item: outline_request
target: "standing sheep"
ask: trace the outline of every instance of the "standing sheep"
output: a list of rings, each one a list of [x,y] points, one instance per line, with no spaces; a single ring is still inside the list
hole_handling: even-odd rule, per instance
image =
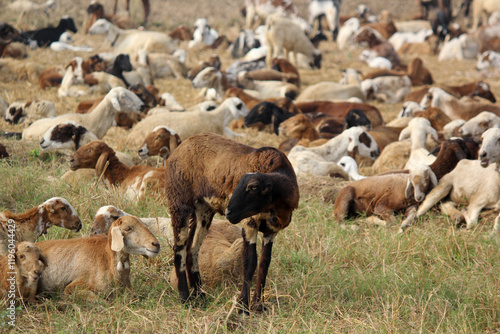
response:
[[[238,299],[245,312],[248,312],[250,284],[257,265],[257,251],[256,247],[258,230],[264,233],[263,243],[256,286],[253,299],[252,310],[263,311],[261,296],[270,263],[273,241],[277,233],[289,225],[293,210],[298,207],[299,193],[296,177],[292,167],[285,155],[274,148],[266,147],[257,149],[217,135],[207,133],[194,136],[186,140],[175,150],[167,161],[167,182],[166,193],[174,234],[174,261],[180,296],[184,303],[190,298],[188,283],[194,288],[194,295],[202,295],[198,259],[200,246],[207,233],[215,213],[224,214],[231,223],[243,222],[243,240],[244,274],[242,290]]]

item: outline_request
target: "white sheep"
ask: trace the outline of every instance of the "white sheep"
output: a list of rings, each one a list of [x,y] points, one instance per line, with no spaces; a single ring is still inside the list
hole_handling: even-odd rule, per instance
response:
[[[466,123],[466,121],[462,119],[459,119],[451,121],[444,126],[442,131],[444,139],[449,139],[457,136],[457,132],[462,125]]]
[[[358,172],[358,166],[356,162],[352,157],[348,156],[343,156],[337,163],[348,175],[350,179],[355,181],[361,179],[366,178],[366,176],[360,175]]]
[[[226,100],[217,108],[209,112],[199,111],[175,112],[162,112],[150,117],[147,117],[133,127],[128,137],[130,142],[135,146],[141,144],[145,137],[150,132],[158,125],[164,125],[174,129],[179,135],[182,141],[195,134],[203,132],[210,132],[228,136],[239,136],[228,128],[230,121],[243,118],[247,115],[249,111],[245,104],[239,98],[233,97]],[[161,109],[161,106],[151,110]]]
[[[355,37],[361,25],[360,21],[357,17],[353,17],[346,21],[339,30],[337,38],[337,45],[340,50],[342,50],[348,47],[353,49],[357,44],[355,40]]]
[[[376,99],[388,103],[399,103],[403,101],[406,96],[410,93],[411,87],[411,79],[405,75],[403,76],[389,76],[377,77],[373,79],[366,79],[362,81],[360,87],[367,100]]]
[[[486,69],[492,68],[498,70],[500,69],[500,53],[491,50],[483,52],[480,56],[479,54],[476,64],[476,69],[479,71],[488,70]]]
[[[66,68],[66,72],[65,72],[62,80],[61,85],[58,89],[58,97],[73,96],[77,96],[84,95],[88,94],[88,87],[84,86],[84,87],[77,85],[83,85],[84,83],[82,63],[83,63],[83,58],[79,57],[75,57]]]
[[[219,35],[217,31],[209,26],[207,19],[203,18],[198,18],[195,22],[194,27],[196,28],[193,32],[193,38],[188,44],[188,48],[193,48],[198,47],[209,46],[213,44],[219,37]]]
[[[99,19],[90,27],[89,34],[93,34],[106,35],[106,40],[111,43],[112,46],[117,54],[122,53],[133,54],[139,50],[143,49],[149,52],[164,52],[170,54],[175,50],[175,44],[171,37],[161,32],[151,31],[143,31],[134,29],[126,30],[121,29],[104,19]]]
[[[438,136],[436,131],[427,119],[420,117],[416,117],[411,120],[406,128],[403,129],[400,134],[399,139],[401,141],[409,138],[411,143],[411,151],[410,156],[404,168],[409,169],[414,166],[422,164],[429,165],[433,163],[437,158],[433,155],[429,155],[429,151],[424,147],[429,133],[437,142]]]
[[[14,123],[14,124],[27,122],[26,123],[35,121],[44,118],[57,116],[56,109],[54,103],[50,101],[44,100],[39,101],[30,101],[25,103],[19,102],[15,102],[10,104],[5,115],[5,120],[10,123]]]
[[[266,20],[266,39],[268,49],[266,59],[266,63],[268,67],[272,67],[272,60],[282,54],[288,61],[289,52],[293,52],[296,66],[300,63],[297,59],[298,52],[304,54],[308,59],[312,67],[321,68],[321,55],[320,51],[316,49],[305,34],[301,26],[292,19],[283,17],[276,15],[270,15]]]
[[[84,47],[86,46],[80,47],[71,45],[74,41],[70,33],[69,32],[65,32],[60,36],[59,41],[53,42],[50,45],[50,50],[58,52],[67,50],[76,51],[89,52],[93,51],[93,49],[89,47]]]
[[[70,120],[62,122],[51,127],[44,133],[40,142],[40,147],[42,151],[55,150],[70,150],[75,151],[81,146],[98,139],[94,134],[76,122]]]
[[[395,50],[397,51],[406,43],[420,43],[425,41],[427,37],[431,36],[433,34],[432,29],[423,29],[416,32],[404,32],[398,31],[391,36],[387,41],[392,44]]]
[[[439,53],[438,57],[438,61],[442,62],[449,60],[458,60],[471,59],[475,58],[478,51],[478,44],[474,37],[468,34],[462,34],[460,36],[444,42]]]
[[[479,152],[479,160],[470,160],[464,159],[459,161],[456,167],[450,172],[441,178],[438,185],[428,194],[425,200],[420,206],[417,212],[417,218],[423,215],[442,199],[448,196],[452,203],[446,203],[441,207],[449,214],[451,213],[459,223],[463,217],[464,218],[468,229],[474,228],[477,224],[480,212],[484,208],[489,209],[500,210],[500,176],[497,164],[500,163],[500,128],[490,129],[483,133],[482,138],[483,142]],[[462,213],[453,208],[457,205],[455,204],[468,204],[467,209]],[[500,216],[496,216],[495,223],[493,232],[498,233],[500,230]]]
[[[470,119],[461,126],[458,131],[459,135],[463,137],[471,137],[479,141],[480,138],[483,133],[490,128],[500,128],[500,117],[492,112],[485,111]]]
[[[45,132],[54,125],[71,120],[77,122],[85,127],[99,138],[103,138],[110,127],[116,124],[115,119],[117,112],[138,112],[146,107],[144,103],[133,93],[122,87],[118,87],[111,90],[91,113],[85,114],[81,114],[71,113],[62,115],[52,118],[42,119],[35,122],[23,131],[22,136],[24,140],[34,139],[35,140],[40,140]]]
[[[363,61],[368,64],[369,67],[373,68],[386,69],[390,69],[392,68],[392,64],[390,60],[386,58],[374,55],[368,50],[364,50],[360,53],[359,58],[362,62]]]
[[[361,156],[373,159],[377,158],[380,153],[378,146],[373,137],[360,127],[351,127],[322,145],[313,147],[306,147],[298,145],[293,147],[288,155],[288,157],[297,174],[305,173],[317,175],[330,175],[330,171],[334,168],[338,170],[339,166],[336,164],[344,155],[353,155],[357,153]],[[316,161],[323,162],[333,162],[335,167],[328,166],[323,163],[315,163]]]

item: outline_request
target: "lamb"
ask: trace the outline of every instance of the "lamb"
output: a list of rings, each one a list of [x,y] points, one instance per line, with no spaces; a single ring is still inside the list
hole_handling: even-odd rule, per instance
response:
[[[82,224],[78,215],[74,208],[63,198],[57,197],[53,197],[38,206],[23,213],[16,214],[9,211],[0,212],[0,255],[5,255],[9,250],[8,245],[13,236],[15,244],[22,241],[26,241],[35,242],[40,235],[47,233],[47,229],[54,225],[72,230],[77,233],[81,228]]]
[[[372,79],[366,79],[361,82],[361,89],[367,100],[376,99],[390,104],[403,102],[406,95],[408,95],[411,89],[411,79],[406,75],[404,76],[391,76],[379,77]]]
[[[404,222],[409,221],[415,216],[416,204],[422,201],[426,195],[438,182],[436,176],[428,166],[418,165],[411,169],[409,174],[402,173],[398,173],[374,176],[352,182],[340,190],[334,204],[334,216],[339,222],[343,222],[347,218],[357,213],[364,213],[368,216],[376,215],[382,217],[382,220],[373,217],[366,220],[385,226],[388,222],[391,224],[395,223],[394,212],[405,210],[407,216]]]
[[[202,295],[198,256],[200,247],[215,213],[225,214],[228,220],[234,224],[243,221],[243,285],[238,301],[247,314],[250,305],[249,288],[257,263],[256,241],[259,230],[264,232],[261,256],[254,295],[252,309],[258,311],[264,310],[261,297],[270,263],[273,240],[278,232],[289,225],[293,210],[298,207],[299,193],[297,181],[291,165],[285,155],[274,148],[266,147],[257,149],[214,134],[200,134],[187,139],[176,149],[167,161],[167,182],[166,195],[174,233],[174,261],[181,301],[186,302],[190,296],[188,285],[188,279],[195,296]],[[189,226],[190,218],[196,222]]]
[[[371,52],[367,50],[363,50],[360,54],[359,59],[364,62],[368,64],[369,67],[374,68],[387,69],[391,69],[392,65],[391,61],[387,58],[374,56]]]
[[[181,140],[178,134],[173,130],[165,126],[157,126],[146,138],[138,151],[138,154],[141,159],[145,159],[149,156],[153,156],[157,155],[162,157],[164,160],[164,166],[166,160],[173,151],[181,144]]]
[[[108,130],[114,123],[117,112],[136,112],[145,108],[144,103],[134,94],[122,87],[116,87],[110,91],[94,110],[88,114],[66,114],[55,117],[56,118],[43,119],[36,121],[23,131],[22,138],[25,140],[31,139],[40,140],[44,133],[52,126],[63,122],[71,120],[80,124],[96,135],[100,139],[105,135]]]
[[[99,19],[89,28],[89,34],[93,34],[106,35],[106,40],[111,43],[111,45],[116,53],[132,54],[141,49],[143,49],[149,52],[164,52],[170,55],[175,49],[175,45],[171,37],[164,33],[153,31],[142,31],[133,29],[127,30],[123,30],[104,19]]]
[[[53,117],[57,116],[57,115],[54,103],[50,101],[44,100],[39,101],[35,100],[36,101],[29,101],[25,103],[19,102],[15,102],[10,104],[5,115],[5,120],[11,124],[26,123],[32,122],[42,118]]]
[[[352,157],[358,155],[373,159],[377,158],[380,153],[378,146],[372,136],[367,133],[360,127],[353,127],[343,131],[342,133],[326,142],[325,144],[313,147],[294,146],[288,155],[289,160],[293,166],[296,173],[300,174],[304,173],[309,174],[326,176],[331,174],[331,167],[338,169],[337,163],[343,156],[348,155]],[[322,162],[329,162],[334,164],[326,164]]]
[[[21,32],[21,36],[27,40],[35,41],[38,47],[45,47],[49,46],[53,42],[59,41],[61,35],[67,30],[76,33],[77,32],[77,28],[73,19],[68,16],[64,16],[60,21],[57,27],[49,27],[41,29],[30,31]]]
[[[490,112],[484,111],[469,120],[459,128],[458,132],[460,136],[465,137],[471,137],[479,141],[482,134],[487,130],[491,128],[500,128],[500,117],[495,114]]]
[[[438,61],[457,60],[472,59],[476,57],[478,50],[478,43],[475,37],[470,34],[463,34],[457,37],[445,42],[442,46],[438,56]]]
[[[237,79],[238,85],[246,89],[252,90],[257,92],[259,98],[264,99],[270,99],[274,98],[287,97],[293,100],[299,95],[300,90],[296,85],[278,80],[280,81],[272,80],[255,80],[250,77],[252,77],[251,72],[247,72],[243,71],[238,74]]]
[[[16,296],[22,298],[24,302],[33,300],[36,294],[39,279],[46,266],[45,258],[41,254],[40,249],[32,242],[25,241],[19,243],[9,251],[9,255],[0,256],[0,294],[6,294],[10,300]]]
[[[423,64],[422,60],[419,58],[415,58],[409,63],[407,72],[392,70],[376,70],[367,74],[364,79],[373,79],[377,77],[386,76],[403,76],[407,75],[411,80],[413,86],[430,85],[434,83],[434,81],[430,72]]]
[[[68,295],[81,288],[85,289],[87,299],[95,301],[95,293],[102,292],[116,284],[129,289],[131,288],[130,275],[130,263],[129,258],[130,254],[142,255],[151,258],[156,257],[160,250],[160,245],[157,239],[138,218],[131,216],[126,216],[118,219],[111,225],[108,236],[98,236],[74,239],[41,241],[37,244],[46,260],[47,267],[43,272],[39,281],[38,292],[55,292],[59,290],[64,290],[64,294]]]
[[[443,89],[436,87],[431,87],[420,102],[420,105],[425,108],[432,107],[439,107],[451,120],[460,119],[468,120],[484,111],[489,111],[500,115],[500,107],[494,104],[478,102],[464,102],[447,93]]]
[[[420,217],[433,207],[437,203],[442,199],[448,196],[453,203],[447,203],[443,204],[445,210],[455,216],[454,219],[460,221],[465,219],[467,229],[473,228],[477,225],[480,212],[484,208],[489,209],[500,210],[500,177],[495,163],[500,162],[498,158],[498,143],[500,136],[500,129],[494,128],[486,131],[482,136],[482,144],[479,153],[479,160],[461,160],[453,170],[441,178],[437,187],[432,190],[420,206],[417,212],[416,218]],[[463,214],[454,209],[454,203],[459,204],[468,204],[468,207]],[[499,230],[500,226],[499,218],[497,216],[495,223],[493,232],[495,233]]]
[[[312,68],[321,68],[321,52],[315,48],[305,34],[300,26],[291,19],[274,15],[267,17],[266,24],[266,36],[268,51],[267,49],[266,63],[270,69],[272,66],[272,60],[282,53],[284,52],[285,59],[288,59],[289,52],[293,52],[296,66],[299,64],[297,58],[298,53],[301,53],[305,55],[309,61]]]
[[[113,149],[102,141],[98,140],[89,143],[79,148],[72,156],[69,162],[70,169],[74,171],[83,168],[91,168],[95,169],[97,178],[102,176],[104,183],[108,186],[119,186],[125,189],[125,197],[132,199],[139,199],[144,197],[147,189],[157,190],[165,187],[164,168],[156,168],[144,165],[140,165],[129,167],[119,161]]]
[[[200,111],[178,112],[163,112],[153,116],[147,117],[132,128],[129,137],[129,141],[135,145],[139,145],[145,137],[147,133],[151,132],[154,128],[160,124],[165,125],[175,130],[182,141],[195,134],[203,132],[210,132],[218,134],[223,134],[231,136],[239,136],[228,128],[230,121],[245,117],[248,114],[249,110],[239,98],[234,97],[225,100],[220,106],[209,112]],[[158,107],[149,112],[162,109]]]
[[[193,38],[188,44],[188,48],[193,48],[197,47],[210,46],[220,37],[217,31],[209,26],[207,19],[203,18],[198,18],[194,25],[195,29],[193,33]]]
[[[448,93],[458,98],[465,96],[473,97],[478,96],[487,99],[493,103],[495,103],[496,99],[494,95],[491,91],[490,85],[483,81],[476,81],[468,83],[458,86],[439,86]],[[430,86],[425,86],[420,89],[412,91],[405,99],[405,101],[413,101],[420,102],[425,95],[429,91]]]
[[[240,279],[242,271],[242,256],[243,240],[241,236],[242,231],[241,227],[232,224],[227,221],[221,220],[213,220],[210,228],[200,248],[200,273],[204,283],[212,287],[228,280],[229,279],[236,283],[236,279]],[[129,214],[113,206],[104,206],[99,209],[95,216],[90,235],[107,234],[112,223],[120,217],[129,215]],[[157,238],[166,240],[169,245],[174,244],[174,239],[171,221],[169,218],[158,217],[154,218],[139,218],[143,222]],[[177,278],[175,273],[175,269],[171,270],[170,280],[171,284],[177,288]]]
[[[363,176],[358,173],[358,167],[356,162],[352,157],[348,156],[343,156],[337,163],[349,176],[350,180],[356,181],[362,179],[366,178],[366,176]]]
[[[75,46],[71,44],[74,42],[72,37],[71,36],[68,32],[64,32],[60,37],[58,41],[53,42],[50,44],[50,48],[52,51],[59,52],[69,50],[79,52],[77,51],[86,52],[91,52],[93,49],[89,47],[85,46]]]

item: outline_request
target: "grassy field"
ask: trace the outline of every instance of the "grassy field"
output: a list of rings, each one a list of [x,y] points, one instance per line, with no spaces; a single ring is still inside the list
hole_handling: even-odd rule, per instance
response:
[[[374,333],[463,333],[498,332],[500,317],[500,263],[498,239],[490,236],[495,214],[491,212],[482,213],[478,227],[471,231],[455,229],[452,222],[436,210],[425,216],[405,234],[397,235],[398,226],[383,228],[363,225],[361,218],[344,227],[333,219],[333,199],[340,188],[348,182],[333,178],[308,177],[299,179],[301,199],[290,226],[276,238],[265,294],[267,312],[246,317],[239,316],[235,304],[241,282],[227,282],[222,286],[206,288],[207,300],[203,306],[182,306],[177,293],[168,280],[172,268],[172,252],[165,240],[161,240],[162,251],[158,257],[150,261],[132,256],[132,292],[111,291],[101,295],[97,302],[87,302],[75,296],[65,297],[57,295],[34,304],[20,305],[16,313],[16,328],[6,325],[5,299],[0,301],[0,332],[49,333],[195,333],[257,332],[282,333]],[[36,143],[0,139],[12,155],[13,159],[0,161],[0,210],[23,211],[38,205],[52,196],[65,197],[77,210],[85,226],[79,234],[53,227],[41,239],[72,238],[88,235],[95,211],[103,205],[113,205],[140,217],[167,216],[167,203],[160,195],[136,202],[125,200],[120,192],[94,182],[72,185],[59,181],[59,177],[69,169],[66,156],[58,154],[39,154]],[[238,12],[244,1],[200,1],[151,0],[153,8],[151,18],[152,29],[167,30],[179,24],[192,24],[197,17],[206,16],[215,27],[234,39],[243,21]],[[22,79],[0,67],[0,95],[10,102],[35,98],[53,100],[59,113],[71,112],[83,98],[59,98],[54,88],[42,91],[34,81]],[[339,51],[331,41],[320,46],[325,59],[322,71],[301,71],[304,86],[325,80],[337,81],[343,68],[354,67],[367,73],[368,67],[357,60],[360,50]],[[474,61],[438,63],[436,55],[422,58],[438,83],[459,84],[482,78],[474,69]],[[188,106],[200,101],[188,80],[165,80],[155,82],[161,92],[171,92],[181,104]],[[40,16],[20,23],[28,27],[57,21],[62,14],[72,14],[80,25],[84,22],[87,3],[76,3],[61,0],[58,12],[50,19]],[[28,60],[43,68],[57,64],[64,65],[78,54],[72,52],[55,54],[49,50],[31,50]],[[403,19],[410,17],[415,9],[413,0],[388,2],[372,0],[366,2],[376,11],[387,8]],[[127,146],[127,130],[112,128],[104,138],[114,149],[129,152],[139,164],[136,147]],[[243,142],[253,146],[278,145],[280,137],[245,129]],[[75,45],[89,45],[100,51],[111,50],[103,45],[102,38],[79,33],[75,35]],[[395,117],[401,106],[376,103],[387,121]],[[188,64],[192,66],[215,51],[207,50],[188,53]],[[493,74],[487,79],[495,94],[500,97],[500,77]],[[132,0],[132,17],[138,23],[143,15],[138,1]],[[233,62],[226,50],[217,50],[225,69]],[[23,125],[11,126],[0,119],[0,130],[22,131]],[[0,13],[0,21],[14,22],[18,14],[7,12]],[[358,2],[344,1],[343,13],[350,13]],[[361,167],[361,174],[372,174],[367,163]],[[295,1],[306,15],[306,1]],[[109,0],[104,2],[106,9],[112,8]],[[155,164],[157,159],[148,159],[146,163]],[[0,8],[6,4],[7,0],[0,0]]]

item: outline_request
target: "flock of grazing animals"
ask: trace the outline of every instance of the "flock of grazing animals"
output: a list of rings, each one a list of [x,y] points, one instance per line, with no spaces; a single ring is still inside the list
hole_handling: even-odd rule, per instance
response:
[[[89,7],[88,35],[103,35],[113,52],[76,56],[68,63],[37,71],[40,89],[57,89],[59,98],[69,100],[99,92],[101,97],[80,102],[75,112],[61,113],[50,100],[5,103],[0,97],[0,113],[9,123],[26,125],[19,135],[23,141],[37,140],[42,150],[70,151],[69,172],[60,178],[86,179],[85,168],[108,187],[117,187],[127,198],[140,200],[151,193],[167,198],[170,218],[137,218],[113,206],[102,207],[96,214],[90,237],[35,242],[53,224],[77,232],[83,227],[75,209],[63,198],[55,197],[24,213],[0,212],[0,291],[7,291],[8,254],[14,255],[18,297],[32,301],[38,293],[61,291],[68,295],[83,288],[85,298],[92,300],[116,282],[130,289],[130,255],[157,256],[161,249],[158,238],[166,237],[173,246],[174,264],[172,279],[183,303],[203,296],[202,281],[214,286],[224,279],[244,276],[238,302],[243,313],[264,310],[263,294],[276,234],[290,225],[293,212],[299,205],[299,178],[304,175],[339,176],[350,181],[337,195],[332,214],[339,223],[361,213],[367,215],[366,222],[386,226],[398,222],[395,213],[405,211],[400,233],[444,198],[440,208],[460,225],[463,221],[469,229],[477,225],[481,209],[500,210],[500,178],[497,166],[500,162],[500,109],[488,83],[479,80],[458,86],[434,86],[433,76],[417,53],[407,65],[403,62],[412,45],[428,44],[434,55],[438,50],[430,43],[442,43],[439,60],[449,59],[448,51],[459,60],[477,56],[477,71],[500,67],[498,35],[491,37],[500,27],[487,21],[484,15],[498,9],[495,1],[474,0],[473,29],[458,36],[451,36],[451,7],[441,4],[435,14],[429,14],[428,1],[419,1],[421,17],[435,16],[432,23],[423,20],[397,24],[387,10],[378,16],[361,4],[354,16],[340,16],[342,0],[310,0],[308,21],[304,19],[291,1],[245,0],[246,28],[232,46],[232,54],[241,57],[225,70],[217,54],[190,69],[186,63],[187,53],[196,49],[217,48],[228,37],[220,36],[204,17],[197,20],[192,31],[184,25],[169,33],[139,29],[124,29],[116,15],[116,0],[113,17],[104,15],[104,7],[94,1]],[[336,43],[340,50],[367,46],[359,58],[375,70],[365,75],[355,68],[346,69],[340,82],[322,81],[302,87],[301,73],[322,68],[321,43]],[[58,26],[22,32],[7,23],[0,23],[0,55],[8,55],[9,45],[17,41],[38,48],[71,41],[66,31],[78,32],[74,20],[63,16]],[[187,78],[207,101],[184,109],[168,91],[161,94],[154,81],[165,78]],[[135,165],[130,158],[103,141],[110,128],[117,125],[129,129],[127,143],[135,148],[141,160],[154,155],[163,158],[163,166]],[[255,148],[238,142],[248,134],[241,127],[252,127],[288,138],[278,147]],[[375,100],[386,104],[405,103],[397,118],[387,123],[379,109],[368,103]],[[359,175],[357,163],[361,157],[374,161],[371,175]],[[14,10],[35,12],[54,8],[52,0],[43,5]],[[259,231],[263,233],[259,264],[256,245]],[[0,144],[0,158],[10,158],[6,147]],[[146,25],[150,9],[148,0],[143,0]],[[256,271],[256,287],[251,300],[250,286]],[[11,225],[15,226],[15,244],[10,245]],[[500,232],[500,214],[495,220],[494,232]],[[228,221],[213,220],[215,214],[225,215]],[[327,31],[322,31],[322,16],[327,20]],[[186,41],[188,50],[179,47],[179,40]],[[313,35],[313,25],[318,20],[319,31]],[[457,205],[468,205],[465,211],[457,210]],[[443,39],[434,32],[446,32]]]

